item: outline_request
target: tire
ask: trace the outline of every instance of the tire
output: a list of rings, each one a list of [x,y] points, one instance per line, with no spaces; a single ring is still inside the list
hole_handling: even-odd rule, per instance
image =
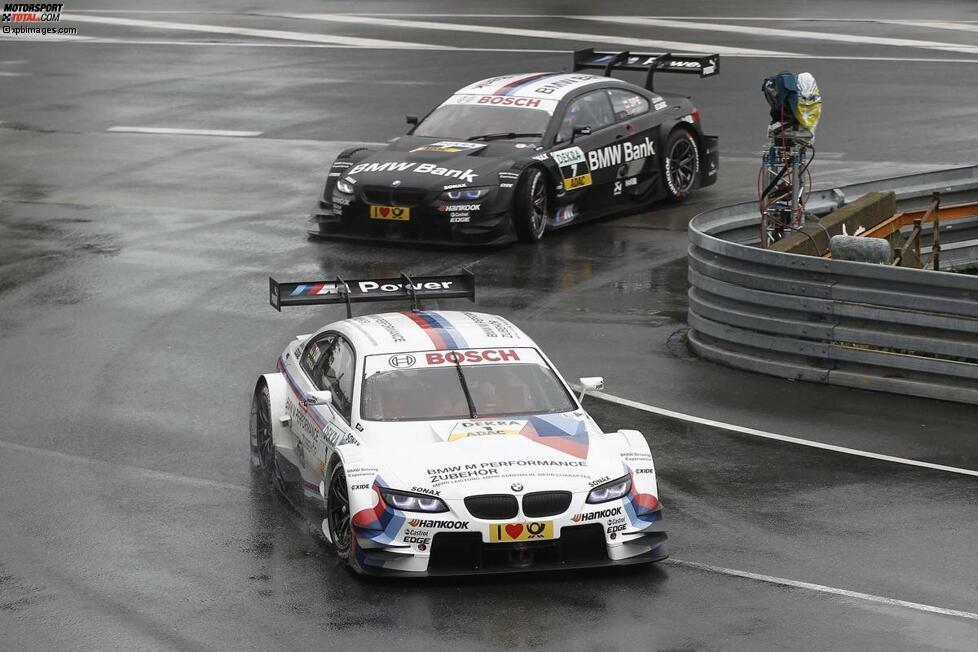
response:
[[[270,400],[270,393],[268,387],[263,380],[256,388],[252,400],[250,423],[250,430],[251,442],[255,444],[258,463],[256,469],[271,489],[276,489],[276,483],[280,480],[272,431]]]
[[[546,176],[542,170],[534,167],[526,171],[521,177],[514,194],[513,219],[516,232],[521,241],[531,243],[541,239],[546,229],[549,207],[549,199]]]
[[[326,520],[330,537],[337,555],[342,559],[346,560],[350,558],[352,543],[351,516],[349,508],[349,497],[344,468],[342,464],[337,463],[332,468],[326,480]]]
[[[687,130],[680,128],[672,131],[667,139],[663,157],[662,172],[667,199],[676,202],[680,202],[686,199],[694,188],[698,185],[700,172],[699,152],[695,137]]]

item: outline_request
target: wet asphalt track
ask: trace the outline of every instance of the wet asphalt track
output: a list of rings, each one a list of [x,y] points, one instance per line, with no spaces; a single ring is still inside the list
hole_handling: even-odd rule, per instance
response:
[[[76,23],[89,42],[35,43],[0,39],[0,193],[0,649],[552,648],[559,649],[975,649],[976,620],[741,578],[670,562],[649,568],[420,583],[358,580],[338,565],[303,518],[252,481],[247,462],[247,401],[252,384],[292,335],[314,329],[341,312],[302,309],[279,314],[267,306],[266,278],[442,272],[469,265],[479,278],[479,309],[505,314],[539,341],[568,377],[604,374],[609,393],[696,415],[835,444],[972,469],[978,468],[975,408],[767,379],[697,361],[684,350],[686,221],[700,209],[748,198],[765,119],[759,79],[786,67],[814,72],[826,97],[815,183],[828,184],[976,161],[974,93],[978,32],[890,23],[743,20],[722,23],[941,43],[939,47],[828,42],[705,30],[610,25],[559,16],[593,12],[589,5],[496,3],[492,13],[554,14],[541,18],[403,16],[398,19],[661,39],[813,55],[822,58],[726,57],[718,79],[661,79],[661,87],[694,95],[708,131],[721,136],[722,180],[688,204],[570,229],[535,245],[486,250],[432,250],[308,241],[303,216],[321,188],[324,169],[346,142],[378,142],[403,130],[403,113],[423,113],[436,99],[475,78],[506,72],[561,67],[567,57],[549,52],[478,52],[444,47],[567,50],[579,40],[316,21],[254,14],[347,12],[478,13],[487,9],[448,3],[318,3],[302,0],[286,5],[172,4],[167,14],[88,13],[209,27],[205,32],[91,22]],[[675,560],[744,571],[966,612],[978,612],[976,479],[772,442],[590,401],[594,415],[605,428],[637,427],[647,434],[656,456]],[[694,9],[702,16],[798,16],[977,21],[969,3],[813,3],[748,3],[733,10],[716,1]],[[315,42],[227,33],[227,26],[427,44],[434,50],[331,48]],[[106,132],[118,125],[261,131],[255,139]],[[603,14],[652,14],[643,4],[602,5]],[[658,16],[691,15],[684,3],[657,3]],[[157,10],[157,5],[99,3],[86,8]]]

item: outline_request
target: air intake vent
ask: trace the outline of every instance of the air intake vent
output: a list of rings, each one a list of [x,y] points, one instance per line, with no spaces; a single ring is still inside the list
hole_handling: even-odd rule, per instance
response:
[[[485,495],[468,497],[464,499],[464,504],[472,516],[481,519],[507,519],[514,518],[518,512],[518,503],[515,497],[511,495],[500,494],[498,495]]]
[[[549,491],[545,492],[536,492],[526,494],[523,498],[523,512],[525,516],[531,518],[552,516],[564,513],[569,507],[571,502],[572,496],[571,492],[565,491]]]
[[[387,205],[413,207],[424,203],[428,191],[421,188],[401,188],[381,186],[365,186],[360,193],[365,203],[376,205]]]

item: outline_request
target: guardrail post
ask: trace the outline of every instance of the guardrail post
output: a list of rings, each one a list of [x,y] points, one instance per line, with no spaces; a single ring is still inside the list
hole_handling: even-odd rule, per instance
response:
[[[915,268],[920,269],[921,267],[921,258],[920,254],[921,248],[920,240],[921,236],[922,223],[922,219],[915,219],[913,222],[914,228],[912,236],[914,240]]]

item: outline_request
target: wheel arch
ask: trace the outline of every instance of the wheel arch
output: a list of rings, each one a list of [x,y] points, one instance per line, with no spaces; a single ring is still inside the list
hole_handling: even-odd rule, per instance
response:
[[[553,169],[543,162],[534,161],[525,166],[522,172],[524,174],[528,171],[536,169],[542,172],[548,197],[548,206],[552,209],[555,205],[557,198],[556,187],[560,180],[558,171]]]
[[[535,169],[540,170],[544,175],[547,186],[548,193],[551,200],[555,200],[555,187],[560,180],[559,170],[556,166],[552,164],[552,159],[545,160],[527,159],[518,161],[505,171],[509,172],[518,173],[517,181],[513,186],[514,191],[520,179],[529,171]]]
[[[366,146],[354,146],[343,150],[336,156],[336,160],[358,160],[376,151]]]
[[[283,416],[288,417],[287,404],[288,385],[281,373],[268,373],[260,376],[257,381],[253,393],[257,394],[263,386],[267,386],[269,390],[271,424],[273,437],[273,444],[277,446],[287,445],[292,446],[286,425],[282,421]]]
[[[665,146],[670,136],[677,131],[681,130],[685,131],[691,135],[695,141],[699,151],[702,151],[703,144],[701,135],[695,127],[686,121],[680,120],[670,126],[663,124],[662,137],[663,148]]]
[[[616,432],[622,437],[624,445],[622,449],[623,452],[635,452],[652,454],[647,440],[640,431],[632,429],[621,429]]]
[[[554,188],[554,174],[543,161],[524,161],[521,166],[512,168],[514,172],[518,169],[520,174],[514,181],[510,212],[512,226],[519,240],[525,243],[535,242],[539,240],[548,229],[553,207],[556,203],[558,196]],[[539,236],[527,223],[525,214],[526,208],[521,201],[523,188],[529,183],[529,179],[535,172],[539,173],[547,205],[542,220],[542,229]]]
[[[705,148],[702,133],[694,125],[682,120],[680,120],[670,126],[663,123],[661,133],[661,153],[658,164],[660,174],[662,190],[667,198],[673,201],[684,201],[701,183]],[[680,132],[688,134],[692,138],[696,151],[697,176],[688,192],[681,197],[675,195],[671,192],[666,175],[666,160],[668,156],[667,148],[671,137],[675,134]]]
[[[647,440],[640,431],[631,429],[621,429],[615,433],[621,437],[619,453],[622,457],[622,461],[629,469],[637,489],[645,493],[651,493],[658,496],[658,486],[653,457]],[[635,458],[634,454],[647,455],[647,458]],[[626,459],[626,454],[633,453],[632,459]],[[651,473],[647,472],[651,468]]]

